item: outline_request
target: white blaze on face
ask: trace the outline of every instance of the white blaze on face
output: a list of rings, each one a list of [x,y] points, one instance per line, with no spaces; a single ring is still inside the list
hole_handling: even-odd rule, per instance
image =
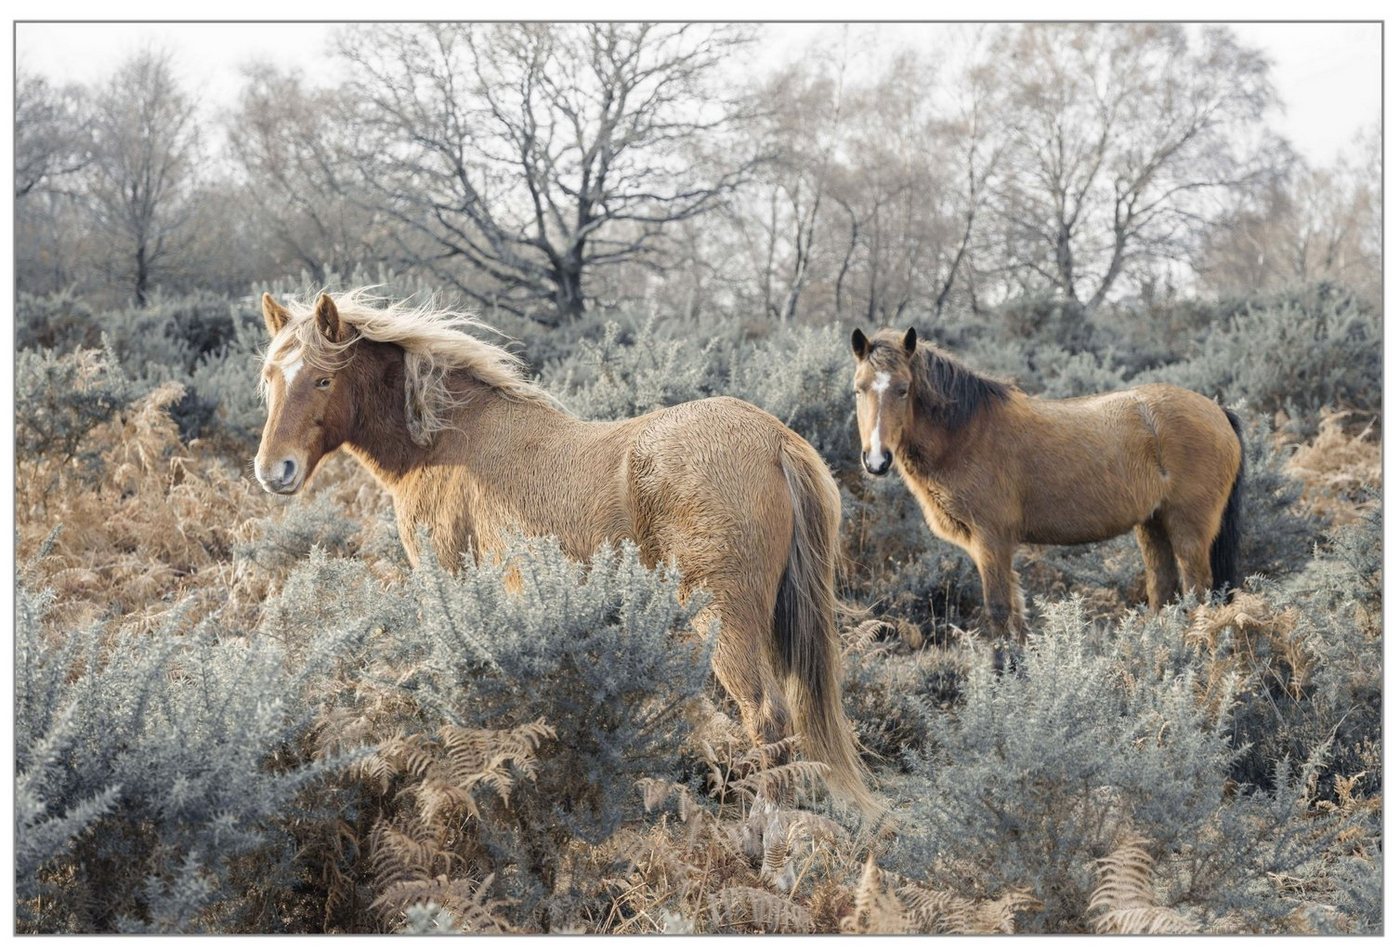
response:
[[[878,466],[882,460],[882,447],[880,433],[881,416],[883,399],[890,382],[889,373],[881,372],[876,375],[871,387],[877,408],[875,421],[871,433],[871,447],[869,452],[868,461],[871,465]]]
[[[284,378],[285,387],[290,389],[298,373],[303,368],[303,353],[299,348],[285,357],[279,366]]]
[[[303,366],[304,356],[302,349],[298,347],[290,350],[282,354],[280,359],[274,360],[270,355],[267,363],[282,373],[286,390],[290,388],[296,376]],[[259,482],[267,489],[269,475],[263,471],[260,458],[254,458],[254,473]],[[272,348],[270,352],[275,353],[277,348]]]

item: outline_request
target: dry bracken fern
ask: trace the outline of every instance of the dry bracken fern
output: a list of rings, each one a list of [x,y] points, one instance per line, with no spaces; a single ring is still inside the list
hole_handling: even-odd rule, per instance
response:
[[[868,854],[854,892],[852,911],[840,922],[842,931],[848,933],[873,934],[902,934],[910,931],[910,922],[903,904],[890,886],[885,882],[885,878],[875,861],[873,854]]]
[[[786,898],[760,888],[741,886],[727,886],[717,891],[710,899],[711,920],[716,928],[725,929],[740,928],[765,933],[808,933],[812,931],[812,920],[806,910]]]
[[[1183,934],[1200,932],[1199,926],[1174,909],[1158,905],[1153,894],[1152,880],[1155,864],[1147,849],[1147,840],[1131,836],[1098,862],[1100,882],[1090,897],[1089,910],[1091,914],[1098,910],[1092,919],[1095,932],[1109,934]]]

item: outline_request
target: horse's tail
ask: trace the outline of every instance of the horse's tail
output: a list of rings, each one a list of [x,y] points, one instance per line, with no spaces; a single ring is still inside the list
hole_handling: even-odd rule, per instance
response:
[[[852,729],[843,713],[840,694],[841,662],[834,590],[841,500],[835,483],[822,461],[810,447],[788,444],[782,449],[782,468],[792,501],[794,524],[789,553],[774,607],[774,627],[780,676],[784,677],[795,720],[809,757],[828,766],[827,783],[833,794],[870,816],[878,815],[885,807],[869,788]]]
[[[1231,597],[1231,592],[1240,584],[1238,558],[1243,519],[1244,485],[1246,473],[1246,451],[1242,424],[1238,416],[1227,408],[1223,410],[1240,444],[1240,462],[1217,533],[1210,550],[1210,562],[1212,574],[1212,588],[1227,600]]]

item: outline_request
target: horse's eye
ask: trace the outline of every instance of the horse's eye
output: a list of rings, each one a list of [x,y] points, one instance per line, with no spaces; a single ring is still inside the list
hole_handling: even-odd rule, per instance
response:
[[[323,377],[317,381],[316,385],[317,389],[323,390],[327,389],[331,386],[332,380],[330,377]]]
[[[905,398],[908,394],[908,387],[904,386],[897,389],[896,393],[899,398]]]

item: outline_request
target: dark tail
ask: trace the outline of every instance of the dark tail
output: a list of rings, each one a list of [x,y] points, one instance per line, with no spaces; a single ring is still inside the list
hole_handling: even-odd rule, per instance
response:
[[[835,573],[840,512],[840,494],[824,463],[810,450],[788,445],[782,452],[782,467],[792,500],[794,523],[790,552],[774,608],[774,627],[780,671],[787,682],[788,699],[809,757],[828,766],[827,783],[833,794],[872,818],[886,808],[867,786],[867,774],[858,753],[852,728],[844,716],[841,703],[841,654],[836,624]]]
[[[1244,485],[1246,473],[1246,453],[1242,424],[1238,416],[1227,408],[1223,410],[1239,442],[1241,451],[1240,462],[1210,555],[1213,591],[1220,593],[1228,602],[1232,592],[1241,582],[1238,559],[1243,520]]]

